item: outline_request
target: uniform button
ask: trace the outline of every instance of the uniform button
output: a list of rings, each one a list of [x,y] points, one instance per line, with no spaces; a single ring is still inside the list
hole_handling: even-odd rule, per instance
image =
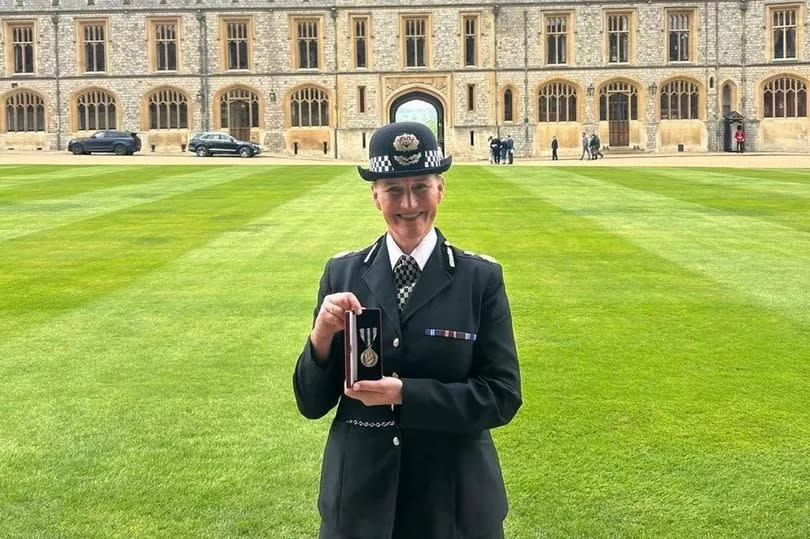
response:
[[[394,436],[392,441],[394,446],[398,446],[400,445],[400,441],[398,437],[399,436]]]
[[[393,342],[393,346],[396,348],[398,348],[400,344],[400,342],[399,338],[394,338]]]

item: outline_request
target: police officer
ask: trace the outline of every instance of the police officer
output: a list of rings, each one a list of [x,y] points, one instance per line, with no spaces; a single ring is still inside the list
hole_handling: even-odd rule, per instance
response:
[[[384,218],[388,231],[369,247],[329,259],[321,279],[312,331],[296,364],[293,385],[298,408],[306,418],[320,418],[337,405],[324,452],[318,506],[321,517],[320,538],[501,538],[507,509],[506,493],[490,429],[509,423],[521,405],[520,378],[511,317],[500,264],[489,258],[453,247],[432,224],[446,189],[442,173],[450,168],[451,157],[444,157],[431,131],[422,124],[405,122],[384,126],[371,137],[369,169],[358,167],[361,177],[371,183],[372,200]],[[383,379],[358,381],[352,388],[344,388],[344,311],[364,308],[381,308]]]

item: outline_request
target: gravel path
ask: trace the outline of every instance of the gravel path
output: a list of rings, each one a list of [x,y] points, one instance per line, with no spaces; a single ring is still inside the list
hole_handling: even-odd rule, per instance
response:
[[[607,155],[597,162],[581,161],[576,157],[563,157],[558,161],[552,161],[548,158],[536,159],[517,159],[514,166],[630,166],[634,167],[667,166],[766,168],[810,168],[810,154],[747,153],[743,154],[720,153],[678,154],[654,154]],[[0,165],[45,164],[95,164],[166,165],[211,165],[215,164],[232,165],[310,165],[361,164],[356,162],[327,159],[290,158],[263,154],[254,158],[242,159],[235,157],[217,157],[199,158],[189,153],[185,154],[176,153],[168,154],[139,153],[132,156],[118,156],[103,154],[75,156],[67,152],[33,151],[0,151]],[[485,160],[464,162],[455,161],[459,164],[472,164],[487,165]]]

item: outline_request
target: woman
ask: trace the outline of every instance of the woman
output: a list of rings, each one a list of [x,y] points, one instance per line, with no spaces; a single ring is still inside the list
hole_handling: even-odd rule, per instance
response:
[[[508,423],[521,405],[519,370],[509,307],[500,266],[494,261],[453,247],[432,224],[446,189],[442,173],[451,166],[451,157],[444,158],[431,131],[420,123],[387,124],[371,138],[369,170],[358,167],[362,178],[371,182],[371,198],[385,220],[387,232],[368,248],[331,258],[321,279],[312,331],[296,365],[293,384],[299,411],[308,418],[320,418],[337,404],[324,453],[319,500],[321,538],[502,538],[507,501],[497,455],[489,430]],[[382,309],[383,378],[344,388],[343,347],[344,311],[364,308]]]

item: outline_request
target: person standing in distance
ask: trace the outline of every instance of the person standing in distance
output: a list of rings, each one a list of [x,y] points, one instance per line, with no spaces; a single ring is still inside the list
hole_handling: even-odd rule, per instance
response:
[[[601,141],[597,133],[594,133],[590,138],[590,147],[591,159],[605,158],[603,154],[602,154],[600,149],[601,145]]]
[[[551,143],[552,156],[552,160],[558,160],[558,156],[557,152],[559,145],[558,141],[555,135],[554,137],[553,135]]]
[[[490,147],[494,157],[494,164],[500,164],[501,141],[499,137],[496,136],[490,140]]]
[[[509,133],[505,142],[507,150],[508,164],[513,164],[514,160],[514,141]]]
[[[582,154],[579,160],[581,160],[587,155],[589,161],[591,159],[590,146],[590,141],[589,137],[586,132],[582,132]]]
[[[735,134],[735,138],[737,149],[737,153],[744,153],[745,133],[742,125],[738,125]]]
[[[446,191],[442,175],[451,165],[451,157],[444,157],[431,131],[420,123],[403,122],[386,125],[371,136],[369,169],[358,168],[362,178],[371,182],[371,198],[385,221],[387,232],[366,248],[329,259],[321,279],[313,326],[294,370],[293,387],[298,409],[306,418],[319,419],[337,405],[324,452],[318,505],[321,518],[320,537],[328,539],[389,539],[502,538],[508,500],[490,430],[509,423],[522,404],[519,369],[511,317],[501,266],[489,257],[476,255],[451,245],[433,223]],[[382,380],[358,382],[350,388],[344,388],[344,312],[365,307],[382,309]]]

